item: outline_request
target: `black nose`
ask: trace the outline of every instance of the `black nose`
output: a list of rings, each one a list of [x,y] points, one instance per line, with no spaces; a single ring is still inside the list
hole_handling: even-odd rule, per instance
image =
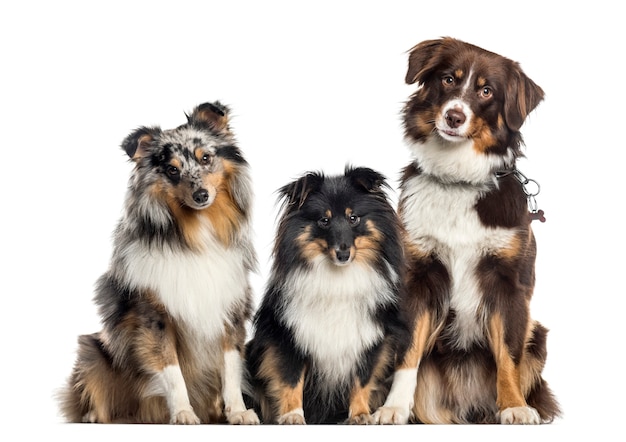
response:
[[[446,124],[451,128],[457,128],[461,125],[466,121],[466,117],[463,112],[451,109],[446,112],[445,116]]]
[[[336,248],[336,253],[337,261],[342,263],[348,261],[350,257],[350,249],[351,248],[346,245],[341,245],[337,250]]]
[[[207,202],[209,198],[209,194],[207,190],[205,189],[200,189],[196,191],[195,191],[192,196],[194,201],[198,204],[203,204]]]

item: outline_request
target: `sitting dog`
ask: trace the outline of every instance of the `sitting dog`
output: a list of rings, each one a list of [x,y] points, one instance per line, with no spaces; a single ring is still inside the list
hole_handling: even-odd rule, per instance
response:
[[[274,245],[271,275],[262,301],[254,319],[254,334],[247,347],[247,360],[256,404],[264,423],[293,424],[347,423],[364,424],[373,422],[371,412],[383,403],[392,373],[395,354],[401,351],[398,343],[408,343],[410,335],[398,309],[402,293],[404,270],[401,224],[384,191],[387,185],[383,176],[374,170],[347,166],[344,175],[330,176],[315,172],[308,173],[278,190],[282,207]]]
[[[534,424],[551,421],[560,414],[560,408],[542,375],[547,353],[546,346],[547,330],[530,316],[530,303],[534,288],[536,245],[530,223],[537,213],[529,213],[527,181],[516,167],[516,160],[522,156],[520,129],[527,116],[543,100],[544,92],[522,70],[518,64],[504,57],[453,38],[443,38],[419,43],[410,52],[406,82],[419,85],[405,105],[403,112],[406,141],[414,159],[403,171],[398,211],[407,232],[406,252],[409,265],[407,280],[408,304],[404,307],[413,317],[413,334],[410,349],[399,362],[389,396],[384,405],[374,415],[377,423],[405,423],[410,420],[423,423],[505,423]]]
[[[248,165],[237,145],[228,123],[228,108],[218,102],[199,105],[187,118],[187,123],[171,130],[162,130],[158,127],[141,127],[130,134],[121,145],[134,163],[123,215],[114,233],[114,248],[109,268],[98,281],[95,296],[103,324],[102,332],[80,336],[77,359],[69,381],[60,398],[62,414],[71,422],[196,424],[209,423],[257,424],[259,420],[255,412],[245,408],[242,391],[243,359],[247,323],[251,317],[252,302],[248,276],[257,264],[250,236],[251,183]]]

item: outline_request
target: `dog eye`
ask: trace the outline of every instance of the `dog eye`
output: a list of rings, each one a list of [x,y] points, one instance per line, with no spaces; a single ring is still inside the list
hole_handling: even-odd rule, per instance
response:
[[[201,157],[200,162],[200,164],[203,165],[208,165],[211,161],[211,157],[209,154],[205,154]]]
[[[319,219],[317,223],[319,227],[323,228],[328,228],[330,225],[330,218],[326,217],[322,217],[324,218]]]
[[[360,217],[356,215],[350,215],[348,218],[348,223],[353,227],[357,226],[360,222]]]
[[[442,78],[442,84],[445,86],[449,86],[454,85],[455,81],[454,77],[450,76],[451,75],[447,75]]]
[[[169,177],[174,178],[178,177],[180,173],[178,168],[174,166],[170,165],[166,168],[166,172]]]
[[[493,93],[492,89],[489,87],[483,87],[480,92],[480,96],[483,98],[490,98]]]

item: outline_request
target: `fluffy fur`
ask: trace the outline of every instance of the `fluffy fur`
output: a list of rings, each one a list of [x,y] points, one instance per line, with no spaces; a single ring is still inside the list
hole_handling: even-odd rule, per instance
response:
[[[400,223],[384,192],[385,178],[372,169],[347,167],[344,175],[330,176],[312,172],[281,188],[279,194],[283,203],[275,240],[272,271],[263,299],[254,321],[254,335],[248,346],[247,359],[263,422],[283,424],[348,423],[363,424],[372,422],[371,412],[383,403],[393,366],[393,358],[400,342],[407,343],[409,335],[398,310],[404,273],[404,262]]]
[[[518,64],[504,57],[450,37],[418,43],[410,52],[406,82],[419,85],[403,109],[406,141],[414,157],[402,175],[399,213],[408,234],[407,255],[409,270],[407,279],[408,303],[403,307],[414,317],[412,346],[398,366],[391,391],[384,406],[374,414],[378,423],[404,423],[410,420],[425,423],[508,423],[535,424],[551,421],[560,414],[559,406],[542,375],[546,357],[546,328],[531,318],[529,308],[535,281],[536,244],[531,227],[526,195],[515,171],[516,161],[522,154],[520,128],[528,115],[544,97],[542,89],[526,76]]]
[[[194,424],[226,422],[240,424],[254,424],[260,422],[254,411],[245,408],[241,389],[246,326],[251,316],[251,291],[248,280],[257,263],[250,236],[251,182],[248,168],[228,124],[228,108],[217,102],[198,105],[187,118],[187,123],[171,130],[162,130],[158,127],[141,127],[127,136],[121,145],[134,163],[127,194],[124,213],[114,233],[114,247],[109,269],[98,279],[95,297],[103,325],[101,332],[79,337],[77,360],[67,386],[61,394],[60,404],[63,415],[69,422]]]

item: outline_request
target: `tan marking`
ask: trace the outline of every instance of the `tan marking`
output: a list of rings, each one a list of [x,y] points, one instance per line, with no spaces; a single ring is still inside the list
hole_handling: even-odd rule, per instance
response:
[[[432,323],[432,317],[430,312],[426,311],[417,317],[413,333],[411,344],[398,368],[399,369],[413,369],[417,368],[424,354],[431,349],[434,344],[435,338],[434,333],[435,329]]]
[[[355,418],[362,415],[368,415],[371,413],[369,403],[372,387],[371,383],[364,386],[363,387],[358,379],[357,379],[350,395],[349,418]]]
[[[226,246],[230,245],[236,236],[236,232],[240,229],[243,215],[240,209],[237,205],[231,192],[232,184],[237,167],[228,161],[222,161],[222,171],[210,174],[206,178],[205,185],[211,185],[215,187],[216,191],[216,196],[214,202],[207,208],[202,210],[203,214],[209,219],[213,227],[216,237]]]
[[[202,148],[199,147],[194,150],[194,155],[197,161],[201,164],[202,164],[202,158],[205,154],[209,154]]]
[[[479,117],[475,116],[473,119],[473,125],[471,129],[470,128],[471,134],[470,135],[474,142],[473,145],[474,150],[479,153],[485,153],[488,149],[496,144],[496,139],[493,135],[492,131],[486,121]]]
[[[386,369],[391,362],[394,355],[391,351],[389,345],[384,345],[377,360],[371,376],[366,385],[361,385],[359,379],[355,379],[355,383],[350,395],[349,414],[349,419],[355,423],[369,423],[371,410],[378,408],[383,404],[385,397],[380,394],[380,383],[384,378]]]
[[[514,236],[513,236],[507,245],[497,250],[496,255],[501,258],[506,259],[513,259],[519,257],[522,251],[522,241],[519,235],[524,234],[522,232]]]
[[[456,69],[454,73],[455,77],[459,78],[457,79],[462,79],[464,76],[464,71],[461,69]]]
[[[497,371],[496,378],[497,398],[496,402],[500,410],[502,410],[513,407],[522,407],[527,405],[521,390],[520,375],[519,367],[515,363],[509,352],[508,347],[505,342],[505,332],[502,317],[498,314],[494,314],[489,323],[489,341],[496,363]]]
[[[370,263],[376,260],[380,252],[380,244],[384,239],[382,234],[379,230],[375,228],[375,224],[371,220],[367,220],[365,224],[368,234],[356,237],[354,242],[354,246],[356,250],[354,254],[354,260],[366,263]]]
[[[302,257],[308,260],[311,260],[321,254],[324,254],[328,249],[328,245],[326,241],[319,238],[315,238],[311,239],[310,236],[311,227],[307,226],[303,232],[295,239],[299,245]]]
[[[298,382],[295,386],[288,385],[281,381],[279,362],[274,348],[270,348],[266,349],[261,363],[259,369],[259,377],[265,381],[267,386],[266,394],[274,405],[273,413],[275,418],[294,410],[303,407],[304,371],[302,372]]]
[[[477,79],[477,85],[482,88],[483,87],[487,84],[487,80],[484,77],[480,76]]]
[[[146,156],[147,150],[149,146],[152,141],[152,136],[148,134],[145,134],[138,138],[137,147],[134,154],[132,158],[135,161],[137,161],[143,157]]]

